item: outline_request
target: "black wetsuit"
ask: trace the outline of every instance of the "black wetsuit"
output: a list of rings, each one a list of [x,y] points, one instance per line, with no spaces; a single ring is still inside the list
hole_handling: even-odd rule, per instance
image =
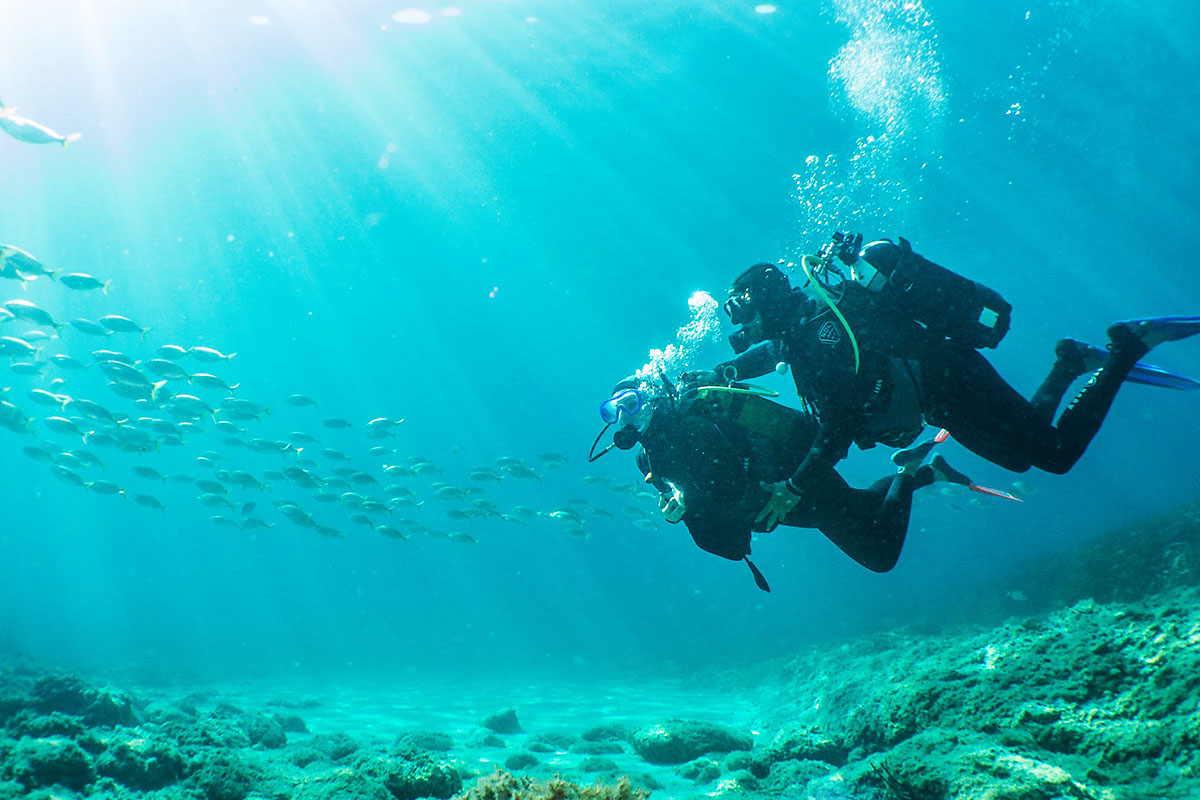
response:
[[[751,532],[763,528],[754,521],[771,496],[759,483],[782,480],[793,472],[802,454],[807,451],[820,427],[810,415],[754,396],[714,392],[703,398],[690,397],[674,408],[658,407],[648,428],[641,435],[638,465],[660,491],[669,491],[668,480],[682,489],[686,510],[683,520],[698,547],[731,560],[743,560],[751,551]],[[853,560],[873,571],[886,572],[895,565],[905,540],[914,489],[931,481],[908,475],[888,476],[861,490],[851,488],[833,468],[813,472],[805,486],[804,497],[783,521],[785,525],[818,529]]]
[[[1084,371],[1080,356],[1062,355],[1031,402],[1015,391],[974,347],[929,334],[923,327],[873,308],[874,294],[851,283],[838,305],[857,341],[860,361],[856,372],[854,347],[845,327],[826,305],[796,291],[791,295],[781,336],[727,363],[739,380],[765,374],[772,359],[788,363],[799,395],[813,408],[821,426],[793,479],[800,486],[808,475],[823,472],[846,456],[850,444],[904,446],[912,441],[926,423],[947,429],[956,441],[987,460],[1012,471],[1023,472],[1033,467],[1061,475],[1076,463],[1100,427],[1122,382],[1147,348],[1136,337],[1119,330],[1106,363],[1054,424],[1052,418],[1069,384]]]

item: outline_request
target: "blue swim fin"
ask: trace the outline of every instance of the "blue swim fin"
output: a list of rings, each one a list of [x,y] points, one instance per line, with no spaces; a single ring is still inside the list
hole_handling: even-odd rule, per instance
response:
[[[1124,327],[1143,341],[1151,348],[1162,342],[1179,340],[1200,334],[1200,316],[1166,316],[1162,317],[1121,320],[1109,327],[1111,337],[1113,327]]]
[[[1200,389],[1200,382],[1176,372],[1139,361],[1131,370],[1125,381],[1179,390],[1189,390]],[[1076,342],[1088,372],[1098,370],[1107,359],[1109,354],[1105,349],[1082,342]],[[1200,323],[1200,317],[1186,319],[1193,319]]]

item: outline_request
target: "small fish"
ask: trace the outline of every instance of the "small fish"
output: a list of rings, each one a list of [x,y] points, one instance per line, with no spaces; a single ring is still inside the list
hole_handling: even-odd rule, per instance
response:
[[[55,465],[51,470],[54,475],[67,484],[80,487],[86,487],[86,483],[84,479],[70,468],[60,465]]]
[[[238,521],[221,515],[214,515],[209,518],[213,523],[220,527],[235,529],[240,529],[242,526]]]
[[[81,133],[73,133],[66,135],[59,134],[48,127],[42,124],[16,114],[17,108],[0,104],[0,128],[13,138],[19,141],[30,144],[61,144],[65,150],[72,143],[83,137]]]
[[[78,398],[68,399],[64,406],[65,410],[93,420],[116,426],[127,420],[127,417],[119,417],[98,403],[87,399]]]
[[[54,454],[45,448],[33,445],[22,447],[23,452],[33,460],[45,463],[53,463],[54,459]]]
[[[333,429],[347,429],[353,427],[352,423],[342,418],[329,418],[322,421],[322,423],[325,427]]]
[[[495,471],[489,468],[479,468],[470,472],[469,477],[473,480],[482,482],[485,481],[494,481],[501,484],[502,478]]]
[[[89,488],[92,492],[102,495],[123,495],[124,491],[114,482],[103,480],[92,481]]]
[[[407,540],[409,537],[401,531],[394,527],[389,525],[379,525],[374,529],[380,534],[389,538],[403,540]]]
[[[0,306],[0,324],[14,320],[16,317],[9,311]]]
[[[215,410],[206,402],[200,398],[190,395],[180,394],[172,396],[168,402],[168,407],[180,410],[193,416],[208,415],[215,415]]]
[[[146,334],[150,331],[150,327],[141,327],[131,319],[127,317],[119,315],[106,315],[99,319],[100,324],[113,333],[139,333],[144,342],[146,338]]]
[[[307,395],[299,394],[293,394],[284,399],[288,405],[295,407],[304,407],[308,406],[317,407],[317,402]]]
[[[246,429],[236,425],[232,422],[226,420],[216,421],[215,426],[217,430],[227,434],[233,435],[245,433]]]
[[[90,275],[83,273],[68,273],[59,278],[61,283],[71,289],[79,291],[87,291],[97,289],[101,289],[103,294],[107,294],[112,281],[102,281]]]
[[[133,357],[119,351],[103,350],[96,350],[91,353],[92,357],[97,363],[105,361],[114,361],[123,363],[132,366],[136,366],[137,361]]]
[[[369,499],[364,501],[361,509],[368,514],[390,514],[392,509],[385,504],[376,500]]]
[[[368,453],[373,456],[380,457],[391,455],[394,455],[396,451],[395,448],[389,448],[381,446],[374,446],[369,449]]]
[[[162,358],[172,360],[177,360],[186,356],[188,351],[184,348],[176,345],[163,345],[156,348],[155,353]]]
[[[467,534],[459,532],[453,532],[448,535],[448,537],[451,541],[462,544],[477,544],[477,540]]]
[[[15,373],[25,375],[39,375],[46,362],[16,362],[9,365],[11,370]]]
[[[56,416],[52,416],[45,419],[44,423],[47,428],[57,433],[73,435],[83,438],[86,434],[75,423],[68,419]]]
[[[4,336],[0,338],[0,355],[15,357],[36,357],[39,349],[22,338]]]
[[[327,460],[347,462],[351,460],[350,456],[343,452],[332,448],[324,448],[322,454]]]
[[[43,275],[53,280],[56,272],[48,269],[27,251],[13,245],[0,245],[0,276],[23,281],[33,280]],[[1,103],[0,108],[4,108]]]
[[[190,376],[192,384],[205,389],[229,392],[231,393],[239,387],[240,383],[229,385],[221,377],[206,373],[194,373]]]
[[[156,395],[154,386],[134,386],[129,384],[113,381],[108,383],[108,387],[112,392],[120,397],[137,401],[151,401]]]
[[[253,438],[248,443],[249,449],[256,452],[263,453],[279,453],[281,454],[293,449],[291,444],[285,441],[269,440],[261,438]]]
[[[520,464],[515,464],[504,467],[504,471],[511,476],[520,479],[535,479],[541,484],[543,476],[535,472],[531,469]]]
[[[239,512],[242,516],[246,516],[250,514],[256,507],[256,502],[252,501],[248,501],[243,504],[239,510]]]
[[[236,506],[229,498],[222,494],[205,493],[199,496],[198,499],[201,504],[210,507],[227,507],[231,510],[236,510]]]
[[[136,465],[131,468],[135,475],[148,480],[156,480],[166,483],[166,477],[155,468],[145,465]]]
[[[96,446],[116,448],[119,445],[117,439],[108,433],[95,431],[87,434],[84,440],[88,443]]]
[[[81,470],[86,469],[87,465],[79,458],[69,452],[61,452],[52,455],[54,462],[60,465],[76,470]]]
[[[97,366],[113,381],[137,387],[148,387],[153,388],[155,384],[139,370],[135,367],[120,361],[100,361]]]
[[[86,318],[77,318],[70,321],[70,325],[80,332],[89,335],[105,337],[111,335],[112,332],[102,325]]]
[[[547,464],[562,465],[568,463],[568,456],[555,452],[546,452],[538,455],[540,459]]]
[[[243,529],[251,530],[252,529],[268,529],[274,527],[274,523],[268,523],[261,519],[254,517],[246,517],[241,524]]]
[[[312,445],[319,444],[319,440],[315,437],[304,432],[294,431],[289,434],[289,438],[293,441],[303,444],[308,444]]]
[[[151,495],[145,494],[140,494],[133,497],[135,503],[148,508],[165,511],[165,507],[160,500]]]
[[[66,326],[56,322],[49,313],[32,302],[20,298],[4,302],[3,307],[17,318],[26,320],[35,324],[53,328],[57,330]]]
[[[64,354],[57,354],[50,357],[50,361],[60,368],[69,370],[80,371],[87,369],[87,365],[72,356]]]
[[[61,395],[38,388],[28,390],[27,394],[33,402],[43,405],[57,407],[61,410],[70,399],[65,395]]]
[[[348,477],[351,482],[358,485],[371,485],[378,484],[378,480],[369,474],[360,472],[356,472]]]
[[[216,363],[222,361],[230,361],[237,353],[224,354],[213,348],[201,346],[193,346],[187,350],[189,355],[197,360],[208,363]]]
[[[366,499],[360,494],[353,492],[346,492],[338,497],[340,502],[349,507],[360,508]]]
[[[157,358],[141,362],[144,366],[152,372],[161,377],[170,380],[190,380],[193,376],[177,364],[170,360],[166,359]]]
[[[207,494],[216,494],[223,495],[227,493],[226,487],[216,480],[204,478],[195,480],[195,486]]]
[[[317,525],[314,527],[320,535],[332,538],[344,539],[345,535],[337,529],[329,526]]]

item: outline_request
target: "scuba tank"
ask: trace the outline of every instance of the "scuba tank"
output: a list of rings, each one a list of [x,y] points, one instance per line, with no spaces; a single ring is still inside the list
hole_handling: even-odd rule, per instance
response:
[[[887,240],[874,241],[862,248],[856,259],[850,254],[851,279],[860,286],[878,295],[878,307],[885,313],[890,311],[917,323],[934,337],[948,339],[975,348],[995,348],[1010,329],[1012,306],[992,289],[955,273],[915,253],[907,240],[899,237],[899,245]],[[845,241],[841,234],[835,234],[833,248]]]

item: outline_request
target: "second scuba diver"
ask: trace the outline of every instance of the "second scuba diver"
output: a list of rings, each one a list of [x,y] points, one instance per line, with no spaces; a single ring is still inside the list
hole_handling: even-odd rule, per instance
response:
[[[612,425],[618,426],[612,446],[627,450],[641,444],[636,460],[646,479],[660,491],[660,505],[669,523],[683,521],[699,548],[731,560],[746,560],[760,589],[770,591],[763,576],[749,559],[752,532],[774,528],[755,521],[770,493],[763,484],[789,479],[821,427],[810,413],[771,402],[754,389],[741,386],[681,385],[678,390],[662,375],[658,380],[628,379],[617,384],[611,397],[601,405],[601,416],[607,424],[595,444]],[[898,472],[876,481],[866,489],[854,489],[831,467],[804,473],[804,497],[779,521],[785,525],[817,529],[860,565],[881,573],[893,568],[905,542],[914,491],[942,480],[978,488],[938,456],[923,464],[935,439],[906,451]]]
[[[740,330],[729,338],[738,357],[718,367],[712,378],[727,382],[758,377],[782,362],[789,366],[798,393],[820,424],[793,473],[770,481],[771,496],[756,519],[769,529],[808,504],[809,487],[848,454],[849,445],[908,447],[927,423],[941,427],[969,450],[1006,469],[1021,473],[1032,467],[1062,475],[1074,465],[1098,431],[1122,383],[1127,379],[1174,388],[1197,388],[1200,384],[1165,370],[1137,363],[1155,345],[1200,334],[1200,317],[1166,317],[1120,321],[1108,327],[1108,351],[1066,338],[1058,343],[1051,373],[1030,401],[1014,390],[976,349],[995,346],[1008,330],[1011,307],[995,292],[918,256],[904,239],[875,241],[860,249],[863,237],[837,235],[826,249],[800,260],[806,283],[796,289],[774,264],[758,264],[741,273],[729,288],[724,310]],[[1053,417],[1070,383],[1088,371],[1096,372],[1054,424]],[[852,269],[847,277],[833,262],[835,256]]]

